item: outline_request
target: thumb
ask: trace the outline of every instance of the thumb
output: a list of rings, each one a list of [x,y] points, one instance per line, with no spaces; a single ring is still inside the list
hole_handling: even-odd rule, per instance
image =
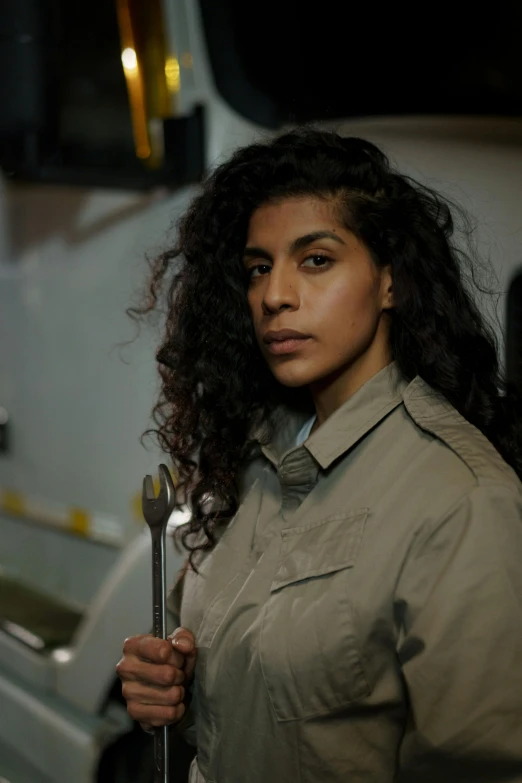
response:
[[[194,634],[189,630],[183,627],[178,627],[169,637],[173,648],[184,654],[185,662],[184,671],[188,681],[190,680],[194,671],[196,659],[196,644]]]
[[[191,653],[196,648],[194,634],[189,630],[183,627],[179,627],[172,633],[168,637],[171,641],[173,648],[181,652],[182,654],[187,655]]]

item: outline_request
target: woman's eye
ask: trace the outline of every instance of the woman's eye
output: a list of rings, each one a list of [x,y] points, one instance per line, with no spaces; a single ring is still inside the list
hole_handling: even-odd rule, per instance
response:
[[[257,265],[250,267],[248,271],[249,275],[249,279],[253,279],[251,278],[255,276],[253,273],[257,270],[262,269],[270,269],[269,265],[263,264],[261,265]]]
[[[309,261],[313,262],[312,268],[317,269],[323,268],[327,264],[331,263],[331,259],[326,256],[316,254],[318,255],[307,256],[302,263],[304,264]],[[250,279],[266,274],[266,271],[271,269],[270,265],[264,264],[258,264],[250,267],[248,271]],[[258,271],[259,271],[259,274],[253,274]]]
[[[328,257],[321,255],[312,255],[304,259],[303,263],[307,262],[308,261],[318,262],[322,265],[330,263],[330,259]],[[319,268],[321,267],[316,265],[314,268]]]

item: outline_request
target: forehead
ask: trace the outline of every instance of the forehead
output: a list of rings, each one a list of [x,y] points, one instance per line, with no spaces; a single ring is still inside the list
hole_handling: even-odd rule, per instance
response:
[[[335,204],[325,199],[310,197],[295,197],[263,204],[255,210],[250,219],[248,230],[248,241],[253,242],[255,237],[274,237],[274,234],[295,235],[308,233],[322,228],[341,233],[342,229],[336,214]]]

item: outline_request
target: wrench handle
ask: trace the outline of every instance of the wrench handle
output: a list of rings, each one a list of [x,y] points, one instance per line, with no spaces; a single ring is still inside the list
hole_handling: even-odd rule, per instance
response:
[[[153,633],[155,637],[165,639],[166,635],[166,559],[165,550],[166,528],[164,528],[152,531],[152,548],[153,602]]]
[[[168,726],[164,726],[155,728],[154,741],[154,783],[169,783],[169,777]]]
[[[160,529],[151,530],[152,538],[153,612],[153,632],[155,637],[166,639],[166,565],[165,554],[166,524]],[[169,783],[169,757],[168,726],[155,728],[154,741],[154,783]]]

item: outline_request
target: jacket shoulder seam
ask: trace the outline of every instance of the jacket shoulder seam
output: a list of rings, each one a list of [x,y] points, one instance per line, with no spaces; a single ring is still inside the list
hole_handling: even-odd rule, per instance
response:
[[[423,388],[411,388],[412,384],[406,390],[403,397],[405,407],[413,421],[423,430],[427,432],[446,445],[466,466],[472,474],[477,486],[503,485],[513,487],[518,484],[515,472],[503,459],[494,446],[481,431],[466,419],[438,392],[419,379]]]

